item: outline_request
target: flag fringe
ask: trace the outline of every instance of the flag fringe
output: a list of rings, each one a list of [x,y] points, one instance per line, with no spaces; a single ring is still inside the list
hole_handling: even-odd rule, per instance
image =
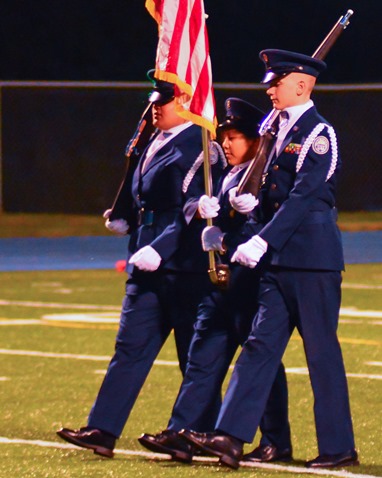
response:
[[[155,0],[146,0],[145,4],[145,8],[147,9],[150,14],[158,24],[158,28],[161,22],[161,16],[159,12],[157,11],[155,2],[153,1]]]
[[[199,126],[208,130],[211,135],[211,139],[215,139],[216,137],[217,120],[215,119],[213,123],[212,122],[197,114],[185,109],[180,105],[176,105],[176,111],[179,116],[189,121],[191,121]]]
[[[155,72],[154,77],[160,80],[169,82],[174,84],[177,85],[180,90],[185,93],[190,97],[192,97],[193,93],[192,86],[187,83],[181,80],[177,74],[160,70],[156,69]]]

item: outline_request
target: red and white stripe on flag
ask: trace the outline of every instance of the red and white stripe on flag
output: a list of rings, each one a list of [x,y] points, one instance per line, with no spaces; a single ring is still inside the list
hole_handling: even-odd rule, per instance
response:
[[[216,137],[216,114],[214,93],[212,83],[212,72],[203,0],[146,0],[145,6],[149,12],[158,24],[158,30],[159,38],[156,56],[155,77],[175,84],[176,95],[180,100],[176,110],[179,115],[209,130],[212,137]]]

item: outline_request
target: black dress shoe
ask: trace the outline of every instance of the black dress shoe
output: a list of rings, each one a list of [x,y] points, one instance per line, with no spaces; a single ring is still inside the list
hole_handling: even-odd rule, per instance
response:
[[[339,454],[329,455],[320,455],[316,458],[312,460],[305,463],[305,466],[309,468],[326,468],[341,467],[346,466],[359,465],[358,455],[356,451],[353,449]]]
[[[221,463],[234,469],[239,468],[239,463],[243,455],[243,442],[240,440],[228,435],[222,435],[215,432],[211,433],[200,433],[188,430],[181,430],[179,433],[182,437],[206,454],[219,457]]]
[[[171,455],[173,460],[185,463],[189,463],[192,461],[193,453],[193,446],[184,440],[179,434],[179,433],[173,430],[165,430],[157,435],[143,434],[138,439],[141,445],[153,452],[163,453]]]
[[[291,448],[279,449],[273,445],[260,445],[251,452],[243,456],[243,461],[256,462],[270,462],[277,461],[288,462],[292,460],[292,453]]]
[[[93,450],[95,454],[110,458],[113,458],[114,454],[113,450],[117,439],[112,435],[101,430],[88,427],[84,427],[77,430],[72,430],[67,428],[63,428],[57,431],[57,435],[66,441],[81,447]]]

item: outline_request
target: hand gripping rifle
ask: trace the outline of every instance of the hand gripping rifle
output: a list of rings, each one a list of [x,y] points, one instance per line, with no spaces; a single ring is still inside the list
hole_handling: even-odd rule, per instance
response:
[[[112,206],[112,211],[109,220],[112,220],[122,218],[126,218],[126,199],[130,192],[132,177],[139,158],[147,144],[154,128],[147,127],[152,124],[151,119],[152,102],[149,102],[142,115],[138,123],[135,131],[125,149],[126,163],[126,168],[124,176],[117,193]]]
[[[260,142],[255,156],[248,167],[238,186],[237,195],[245,193],[251,193],[257,197],[259,191],[262,185],[264,169],[268,158],[273,146],[276,135],[276,129],[275,124],[281,110],[273,109],[260,126],[259,130]],[[320,60],[324,59],[344,29],[348,26],[350,17],[354,12],[349,9],[345,15],[340,17],[339,19],[325,38],[313,54],[312,57]]]

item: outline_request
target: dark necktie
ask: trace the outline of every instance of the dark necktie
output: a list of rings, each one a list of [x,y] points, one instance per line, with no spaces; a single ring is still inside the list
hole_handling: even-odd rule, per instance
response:
[[[283,129],[288,125],[289,119],[289,113],[286,111],[281,111],[279,115],[279,121],[278,130]]]

